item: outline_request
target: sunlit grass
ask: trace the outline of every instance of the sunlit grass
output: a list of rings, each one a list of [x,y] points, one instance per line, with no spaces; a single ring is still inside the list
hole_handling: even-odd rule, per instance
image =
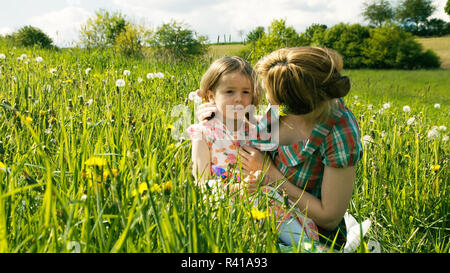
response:
[[[188,93],[198,88],[201,76],[209,64],[209,59],[173,64],[114,56],[107,52],[85,52],[81,50],[41,51],[0,47],[6,58],[0,60],[0,231],[0,252],[212,252],[279,252],[275,221],[270,217],[260,220],[251,217],[257,206],[246,197],[231,200],[231,195],[216,201],[208,194],[202,195],[192,182],[190,140],[175,140],[171,135],[180,116],[171,116],[174,106],[182,104],[194,109],[187,99]],[[365,154],[358,166],[354,195],[349,210],[360,221],[370,217],[373,224],[367,238],[379,241],[384,252],[449,252],[448,201],[448,137],[449,117],[449,71],[389,71],[353,70],[344,72],[352,78],[353,90],[345,101],[359,121],[363,136],[371,136],[364,146]],[[163,72],[164,78],[147,77],[148,73]],[[126,83],[122,88],[115,85],[120,78]],[[26,53],[28,61],[16,59]],[[410,106],[410,112],[403,112],[404,105]],[[414,117],[414,122],[408,126],[407,121]],[[38,55],[44,60],[35,62]],[[382,108],[388,102],[390,108]]]

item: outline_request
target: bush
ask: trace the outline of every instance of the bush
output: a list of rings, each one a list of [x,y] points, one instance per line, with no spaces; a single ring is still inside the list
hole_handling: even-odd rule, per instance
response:
[[[415,39],[412,34],[404,31],[398,26],[393,25],[372,29],[370,31],[370,36],[367,40],[366,46],[363,50],[364,58],[364,63],[371,68],[392,68],[403,69],[426,68],[435,68],[440,66],[440,61],[438,56],[431,51],[422,52],[422,46]]]
[[[31,26],[25,26],[20,29],[11,36],[15,44],[22,46],[28,47],[37,46],[43,48],[51,48],[53,41],[48,35],[38,28]]]
[[[184,25],[176,21],[164,24],[158,28],[153,37],[151,44],[153,46],[157,49],[157,53],[167,55],[179,59],[184,59],[191,56],[200,56],[206,53],[208,48],[206,44],[207,39],[203,36],[195,37],[193,31],[189,29]]]

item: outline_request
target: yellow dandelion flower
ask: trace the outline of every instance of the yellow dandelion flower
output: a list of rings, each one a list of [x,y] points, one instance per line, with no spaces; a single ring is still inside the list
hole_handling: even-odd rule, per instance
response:
[[[171,144],[166,147],[170,150],[170,149],[174,149],[176,147],[175,144],[171,143],[173,144]]]
[[[30,124],[34,121],[33,120],[31,117],[27,116],[25,118],[24,116],[24,121],[26,124]]]
[[[148,192],[148,187],[146,182],[143,182],[138,185],[138,189],[136,191],[136,189],[132,191],[132,196],[136,196],[139,193],[141,195],[145,193],[147,190]]]
[[[170,124],[166,126],[167,131],[168,130],[172,130],[173,129],[173,125],[171,124]]]
[[[46,113],[46,111],[42,110],[40,110],[40,115],[44,116]]]
[[[5,172],[7,167],[6,166],[4,163],[0,162],[0,170],[1,172]]]
[[[102,166],[106,166],[107,164],[107,163],[106,159],[99,157],[92,157],[85,161],[85,165],[90,166],[97,166],[101,167]]]
[[[252,218],[253,218],[257,220],[261,220],[267,217],[267,212],[265,212],[261,211],[256,208],[252,208],[251,213]]]
[[[161,188],[158,184],[153,184],[151,188],[150,187],[150,191],[153,193],[156,192],[160,193],[162,189]]]
[[[361,106],[361,103],[360,102],[356,102],[355,106],[357,107]]]
[[[166,191],[170,191],[172,188],[172,181],[169,181],[163,184],[163,190]]]
[[[441,166],[438,164],[436,165],[432,165],[431,168],[432,171],[435,172],[439,171]]]
[[[411,159],[410,155],[409,154],[405,154],[404,157],[410,159]]]

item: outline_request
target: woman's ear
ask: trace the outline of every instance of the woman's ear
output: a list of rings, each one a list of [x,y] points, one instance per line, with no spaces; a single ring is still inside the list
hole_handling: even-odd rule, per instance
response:
[[[207,94],[207,100],[208,98],[209,102],[215,103],[214,97],[214,93],[210,90],[208,90],[206,96]]]

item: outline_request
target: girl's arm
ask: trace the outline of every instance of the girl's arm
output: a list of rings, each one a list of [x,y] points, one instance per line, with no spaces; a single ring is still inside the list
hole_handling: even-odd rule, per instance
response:
[[[211,161],[210,156],[210,152],[207,144],[204,139],[194,139],[192,142],[192,153],[193,169],[193,173],[195,180],[198,185],[202,185],[209,180],[210,170],[210,163]]]
[[[266,181],[280,181],[276,184],[279,185],[278,189],[287,193],[289,199],[295,203],[306,216],[310,218],[319,226],[327,230],[334,230],[338,225],[342,219],[348,207],[353,191],[353,184],[355,179],[356,167],[354,166],[346,168],[334,168],[326,166],[325,167],[321,191],[321,199],[320,199],[290,183],[276,167],[273,163],[270,166],[264,184],[272,185]]]

